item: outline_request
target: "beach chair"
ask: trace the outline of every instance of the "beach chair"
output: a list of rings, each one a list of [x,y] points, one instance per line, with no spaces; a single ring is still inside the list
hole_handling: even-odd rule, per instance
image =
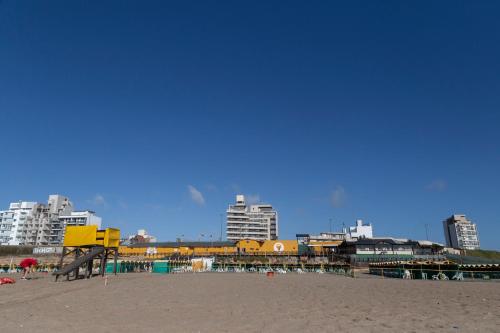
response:
[[[462,281],[464,280],[463,273],[464,272],[456,272],[454,276],[453,275],[452,280]]]
[[[449,280],[449,278],[443,273],[441,272],[436,275],[433,275],[432,278],[434,280]]]

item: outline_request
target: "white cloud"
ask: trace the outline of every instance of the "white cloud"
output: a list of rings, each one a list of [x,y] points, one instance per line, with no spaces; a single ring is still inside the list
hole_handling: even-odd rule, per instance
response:
[[[96,194],[90,202],[91,203],[96,206],[106,206],[107,204],[107,202],[104,197],[100,194]]]
[[[335,190],[332,192],[331,196],[330,201],[333,207],[338,208],[344,206],[346,199],[346,194],[345,189],[341,186],[337,186]]]
[[[257,203],[261,202],[260,197],[258,194],[248,194],[246,195],[245,196],[245,200],[248,205],[257,204]]]
[[[197,205],[202,206],[205,204],[205,200],[201,192],[191,185],[188,185],[188,190],[190,194],[191,198]]]
[[[447,188],[447,182],[441,179],[437,179],[430,183],[425,187],[427,191],[441,192],[446,190]]]

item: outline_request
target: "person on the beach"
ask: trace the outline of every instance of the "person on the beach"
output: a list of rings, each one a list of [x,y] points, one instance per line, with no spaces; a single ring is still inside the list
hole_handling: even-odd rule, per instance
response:
[[[26,266],[28,267],[23,267],[23,275],[21,279],[23,280],[27,280],[27,277],[31,269],[31,266]]]
[[[32,268],[38,264],[37,260],[33,258],[27,258],[23,260],[22,260],[20,264],[20,265],[23,269],[23,275],[21,279],[23,280],[27,280],[27,277],[30,272]]]

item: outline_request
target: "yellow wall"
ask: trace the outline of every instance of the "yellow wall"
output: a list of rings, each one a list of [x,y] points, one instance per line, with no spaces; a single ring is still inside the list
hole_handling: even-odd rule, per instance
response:
[[[122,256],[147,256],[153,258],[158,258],[176,255],[185,256],[208,255],[234,255],[238,254],[238,248],[240,253],[260,255],[271,254],[296,255],[298,251],[298,242],[294,240],[262,241],[260,242],[253,240],[243,240],[236,243],[236,245],[232,247],[197,247],[191,248],[187,247],[165,248],[159,247],[155,248],[157,254],[147,254],[147,247],[134,247],[120,246],[119,253]]]
[[[205,255],[228,254],[237,254],[237,247],[219,247],[203,248],[197,247],[193,248],[185,247],[167,248],[159,247],[155,248],[156,254],[147,254],[147,247],[140,247],[142,248],[134,247],[120,246],[119,251],[120,256],[146,256],[150,257],[155,258],[178,255],[182,256]]]
[[[147,254],[148,247],[134,248],[120,245],[119,252],[121,256],[145,256],[149,258],[159,258],[168,257],[176,255],[183,256],[188,256],[227,255],[237,255],[238,253],[250,255],[298,255],[298,242],[294,240],[257,241],[253,240],[240,240],[234,246],[224,247],[197,247],[193,248],[187,247],[165,248],[159,247],[155,249],[157,254]],[[326,254],[332,251],[331,247],[340,245],[342,241],[311,241],[309,244],[311,250],[318,255]]]
[[[237,243],[241,253],[254,254],[279,253],[287,254],[298,253],[298,242],[295,240],[287,240],[265,241],[246,240],[242,240]]]

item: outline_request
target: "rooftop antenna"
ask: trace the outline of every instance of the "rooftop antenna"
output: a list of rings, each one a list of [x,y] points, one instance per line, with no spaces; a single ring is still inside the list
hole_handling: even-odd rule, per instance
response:
[[[329,232],[332,233],[332,218],[329,218]]]
[[[428,241],[429,239],[428,225],[429,224],[425,223],[426,240]]]

